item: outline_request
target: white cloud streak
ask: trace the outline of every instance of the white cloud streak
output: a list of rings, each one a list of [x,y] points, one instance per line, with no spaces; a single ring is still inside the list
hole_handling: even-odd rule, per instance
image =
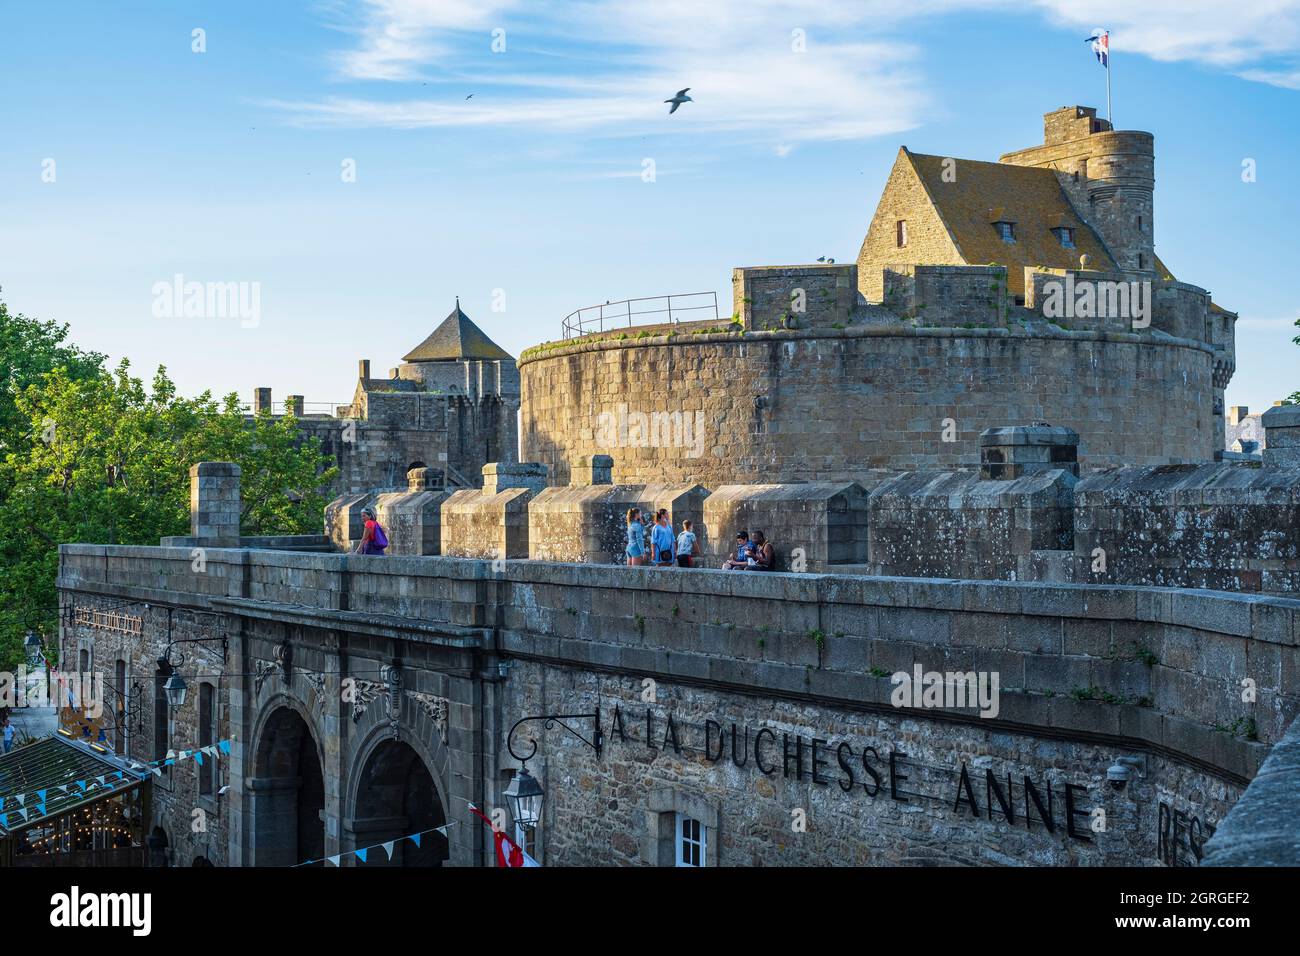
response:
[[[529,9],[515,0],[362,0],[349,27],[356,44],[333,59],[340,80],[389,82],[373,94],[266,103],[300,125],[362,127],[508,127],[615,135],[644,133],[647,127],[679,133],[739,133],[765,143],[781,157],[805,141],[858,139],[901,132],[918,124],[929,103],[913,46],[899,40],[900,27],[921,17],[974,12],[1024,15],[1025,0],[917,0],[909,5],[883,0],[839,4],[816,0],[577,0]],[[1115,55],[1137,53],[1162,61],[1192,60],[1273,86],[1300,89],[1300,0],[1240,0],[1227,12],[1220,0],[1093,0],[1082,12],[1077,0],[1028,0],[1050,25],[1079,31],[1081,41],[1095,25],[1110,29]],[[662,100],[684,85],[695,97],[668,121]],[[491,30],[506,27],[507,53],[490,55]],[[394,84],[425,83],[420,93],[396,97]],[[530,67],[506,73],[510,57]],[[537,57],[548,54],[546,73],[538,69]],[[806,52],[798,52],[798,30],[806,40]],[[461,87],[476,94],[472,101],[460,98]]]

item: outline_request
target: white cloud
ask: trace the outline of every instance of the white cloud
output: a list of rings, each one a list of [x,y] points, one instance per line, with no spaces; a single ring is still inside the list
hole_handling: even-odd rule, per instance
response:
[[[320,126],[451,127],[501,126],[623,135],[648,131],[743,134],[784,157],[802,141],[855,139],[901,132],[918,124],[929,103],[913,47],[900,39],[907,23],[920,17],[979,12],[1025,16],[1025,0],[918,0],[906,5],[890,0],[832,4],[821,0],[587,0],[526,6],[513,0],[363,0],[349,28],[356,46],[335,56],[336,69],[344,81],[424,81],[419,93],[396,97],[390,83],[366,94],[269,103],[299,124]],[[1275,86],[1300,88],[1300,0],[1239,0],[1226,12],[1221,0],[1092,0],[1028,0],[1051,26],[1078,31],[1080,42],[1098,23],[1111,30],[1114,55],[1140,54],[1162,61],[1192,60]],[[663,100],[684,85],[694,98],[669,119]],[[507,30],[507,53],[490,54],[491,31],[499,25]],[[795,30],[806,36],[806,52],[796,52]]]

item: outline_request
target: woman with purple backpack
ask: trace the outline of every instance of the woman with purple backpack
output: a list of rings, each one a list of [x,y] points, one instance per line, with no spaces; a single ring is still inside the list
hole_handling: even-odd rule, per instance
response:
[[[363,536],[353,552],[368,555],[383,555],[389,542],[383,528],[378,523],[374,510],[368,507],[362,510],[362,515],[365,520],[365,528]]]

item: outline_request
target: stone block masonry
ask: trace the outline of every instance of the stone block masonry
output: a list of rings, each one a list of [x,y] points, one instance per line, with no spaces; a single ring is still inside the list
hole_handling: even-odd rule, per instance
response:
[[[547,489],[532,499],[528,507],[529,535],[529,557],[535,560],[570,561],[600,564],[622,564],[626,562],[627,531],[626,512],[636,506],[647,516],[647,551],[649,555],[648,530],[654,515],[660,508],[666,508],[675,533],[687,517],[700,524],[708,491],[697,485],[605,485]]]
[[[468,490],[456,492],[442,505],[442,553],[450,556],[480,558],[492,560],[528,558],[529,554],[529,506],[534,496],[546,488],[546,467],[535,463],[489,463],[483,467],[483,487],[481,491]]]
[[[1265,466],[1300,468],[1300,405],[1278,405],[1267,410],[1260,418],[1265,431],[1265,447],[1263,451],[1263,462]]]
[[[191,535],[197,546],[218,547],[237,547],[239,543],[242,501],[240,487],[240,469],[237,464],[225,462],[200,462],[190,468],[191,494]]]
[[[700,543],[705,566],[717,567],[735,550],[735,532],[762,530],[776,551],[776,570],[819,572],[832,570],[836,564],[865,564],[867,559],[867,491],[855,482],[814,482],[797,484],[728,485],[720,487],[704,500],[704,524],[709,536]]]
[[[1161,827],[1173,812],[1199,819],[1204,834],[1218,823],[1300,709],[1300,676],[1288,664],[1300,643],[1300,601],[1150,588],[697,571],[420,557],[375,558],[213,548],[203,573],[195,572],[188,549],[63,546],[59,585],[63,602],[123,606],[169,600],[173,637],[199,636],[216,627],[240,636],[227,669],[249,675],[222,685],[241,744],[230,763],[229,860],[242,863],[294,849],[276,843],[265,819],[296,819],[274,787],[285,710],[303,722],[296,753],[321,753],[323,804],[296,818],[323,830],[325,853],[364,844],[356,821],[374,818],[374,789],[360,785],[384,741],[396,741],[417,753],[454,826],[448,850],[452,863],[490,865],[493,851],[462,802],[496,807],[515,764],[504,751],[504,731],[523,714],[601,711],[607,747],[601,759],[563,734],[541,734],[533,769],[551,796],[537,848],[544,864],[658,864],[662,813],[697,812],[706,816],[717,862],[728,865],[963,862],[1144,864],[1196,861],[1201,844]],[[967,708],[894,707],[890,673],[924,670],[997,672],[1001,687],[996,717]],[[1135,780],[1121,797],[1104,785],[1106,769],[1119,755],[1134,760]],[[336,682],[346,675],[376,683],[373,698],[343,703]],[[188,826],[190,804],[160,809],[169,834]],[[1081,828],[1096,806],[1107,812],[1104,833]],[[143,645],[132,658],[143,675],[157,650]],[[811,827],[797,835],[789,826],[793,809],[804,810]],[[1253,701],[1242,701],[1241,681],[1249,676],[1258,690]],[[990,773],[1015,813],[1005,813],[988,780]],[[168,613],[147,612],[164,628]]]
[[[851,314],[858,305],[857,266],[852,264],[810,264],[794,266],[745,267],[733,270],[733,318],[750,330],[773,330],[824,327],[843,327],[851,321]]]
[[[727,333],[678,326],[675,335],[624,340],[592,337],[523,354],[522,456],[548,465],[553,483],[567,484],[573,457],[608,454],[614,458],[612,481],[627,485],[686,482],[714,488],[734,483],[851,480],[868,469],[923,470],[979,467],[979,432],[994,424],[1044,421],[1079,433],[1079,468],[1211,461],[1217,448],[1211,412],[1215,355],[1211,344],[1153,337],[1153,333],[1091,332],[1046,328],[919,328],[854,324],[844,329]],[[618,446],[597,425],[603,415],[616,417],[631,413],[691,416],[701,454],[667,443]],[[648,382],[672,383],[667,389],[646,388]]]
[[[1075,487],[1075,556],[1084,580],[1092,582],[1138,583],[1235,591],[1300,592],[1300,468],[1258,467],[1218,464],[1108,469],[1086,477]]]
[[[908,472],[880,485],[872,494],[869,503],[870,573],[886,575],[1015,580],[1021,560],[1037,550],[1069,551],[1073,545],[1073,489],[1077,479],[1068,471],[1053,468],[1010,480],[989,480],[968,472]]]
[[[425,467],[413,469],[407,473],[409,490],[378,495],[375,500],[376,515],[389,540],[389,545],[385,553],[389,555],[435,555],[441,553],[441,508],[451,494],[446,490],[442,469]]]

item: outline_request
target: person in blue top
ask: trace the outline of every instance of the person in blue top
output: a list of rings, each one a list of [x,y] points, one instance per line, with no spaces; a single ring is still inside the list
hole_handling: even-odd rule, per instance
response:
[[[626,516],[627,542],[626,548],[627,564],[631,566],[645,565],[645,528],[641,521],[641,513],[639,508],[628,509]]]
[[[674,537],[667,509],[661,509],[657,514],[651,534],[651,539],[653,551],[653,563],[657,566],[670,566],[674,564]]]
[[[736,549],[732,557],[722,564],[722,568],[728,570],[746,570],[754,556],[755,548],[750,541],[748,531],[739,531],[736,535]]]
[[[699,553],[698,541],[690,519],[685,519],[682,524],[683,530],[677,537],[676,550],[678,567],[694,567],[694,559]]]

